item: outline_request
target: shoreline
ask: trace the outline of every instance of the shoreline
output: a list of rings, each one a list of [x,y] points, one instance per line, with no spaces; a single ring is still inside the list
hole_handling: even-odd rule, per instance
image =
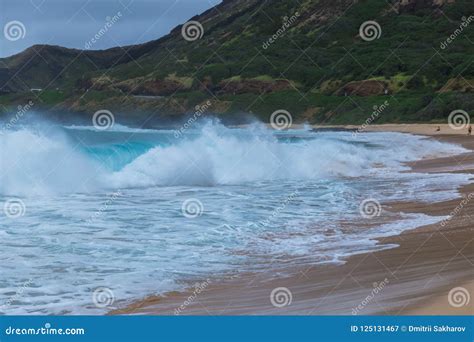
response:
[[[206,286],[196,293],[197,288],[182,292],[174,292],[161,296],[152,296],[133,303],[122,309],[114,310],[109,314],[133,314],[174,315],[177,308],[184,307],[179,313],[185,315],[273,315],[392,314],[397,315],[436,314],[457,315],[474,314],[472,306],[453,307],[447,304],[447,296],[451,288],[462,286],[468,287],[472,295],[474,248],[473,236],[474,221],[469,219],[468,212],[474,212],[474,201],[470,201],[446,226],[438,224],[412,228],[398,235],[376,239],[383,245],[397,245],[397,247],[347,257],[345,265],[316,265],[294,271],[290,276],[275,277],[275,273],[249,274],[206,281]],[[469,137],[456,130],[456,134],[440,135],[436,139],[461,145],[472,151],[458,156],[417,161],[409,164],[414,172],[462,172],[474,174],[474,137]],[[406,201],[388,204],[388,210],[407,213],[414,212],[435,216],[447,216],[462,202],[461,198],[430,204]],[[270,301],[270,293],[277,288],[289,288],[291,295],[291,304],[283,307],[274,307]],[[405,133],[419,134],[438,125],[426,127],[416,127],[410,132],[405,131],[407,125],[392,125],[390,131],[399,131],[403,129]],[[474,183],[459,188],[459,193],[464,196],[474,193]],[[383,130],[378,126],[373,126],[370,131],[388,131],[386,125]]]
[[[360,128],[360,133],[373,132],[394,132],[405,133],[435,137],[458,136],[468,136],[468,128],[466,127],[459,129],[452,129],[449,124],[433,124],[429,123],[425,124],[421,123],[415,124],[391,124],[369,125],[365,127],[359,125],[324,126],[316,125],[311,126],[316,129],[329,129],[327,128],[343,129],[353,131],[358,131]],[[437,131],[438,127],[440,131]]]
[[[454,129],[448,124],[420,123],[397,123],[377,124],[373,124],[365,126],[361,125],[331,125],[309,124],[293,123],[288,129],[303,129],[307,126],[316,131],[348,131],[356,133],[387,132],[391,132],[406,133],[410,134],[444,138],[448,136],[468,136],[468,126],[458,129]],[[242,125],[231,125],[228,127],[243,128],[248,127],[249,123]],[[271,123],[264,123],[268,128],[272,128]]]

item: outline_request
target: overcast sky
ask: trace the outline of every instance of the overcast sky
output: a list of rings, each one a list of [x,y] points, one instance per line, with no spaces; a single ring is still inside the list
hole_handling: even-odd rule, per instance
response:
[[[190,18],[221,2],[221,0],[0,0],[0,22],[1,26],[0,45],[0,58],[17,53],[34,44],[50,44],[83,49],[85,45],[106,24],[106,20],[112,18],[120,12],[122,16],[114,24],[107,33],[94,43],[92,49],[102,49],[120,45],[127,45],[145,42],[156,39],[166,34],[174,27],[185,22]],[[22,27],[12,21],[17,21],[24,25],[24,38],[17,39],[14,33],[5,33],[5,27],[19,27],[23,34]]]

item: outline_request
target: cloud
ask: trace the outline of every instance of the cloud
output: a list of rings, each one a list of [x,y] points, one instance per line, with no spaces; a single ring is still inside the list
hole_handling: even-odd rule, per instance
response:
[[[0,9],[0,20],[2,31],[0,43],[2,47],[0,57],[8,56],[22,51],[33,44],[44,44],[59,45],[72,48],[84,48],[84,44],[92,38],[106,23],[107,19],[121,12],[122,16],[104,36],[94,44],[93,49],[103,49],[121,45],[137,44],[156,39],[166,34],[174,27],[185,22],[190,18],[221,2],[220,0],[87,0],[1,0]],[[3,28],[5,24],[14,20],[22,22],[26,30],[25,38],[14,41],[6,40],[3,34]]]

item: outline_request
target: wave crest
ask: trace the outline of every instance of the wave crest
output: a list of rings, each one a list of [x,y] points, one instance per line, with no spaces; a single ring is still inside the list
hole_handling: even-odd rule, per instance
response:
[[[1,148],[0,169],[0,193],[24,194],[66,192],[85,192],[100,188],[115,188],[186,185],[209,186],[284,180],[314,180],[329,177],[354,177],[369,176],[376,172],[380,174],[399,171],[405,168],[401,163],[433,155],[445,155],[461,153],[466,150],[458,146],[400,133],[374,133],[364,139],[353,140],[350,133],[340,132],[315,133],[306,129],[277,132],[259,123],[246,128],[232,129],[215,122],[208,122],[199,128],[191,130],[177,140],[169,131],[123,132],[123,142],[117,142],[117,137],[108,143],[102,134],[109,134],[102,132],[90,132],[86,134],[100,135],[100,144],[85,148],[80,140],[69,139],[65,133],[57,132],[53,129],[42,130],[27,128],[4,132],[0,137]],[[140,141],[140,134],[156,137],[156,142]],[[134,142],[126,141],[130,135],[134,136]]]

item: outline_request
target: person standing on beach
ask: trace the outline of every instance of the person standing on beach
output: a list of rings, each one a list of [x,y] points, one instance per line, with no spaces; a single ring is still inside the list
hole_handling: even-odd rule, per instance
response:
[[[472,126],[470,125],[468,129],[468,135],[470,136],[472,132]]]

